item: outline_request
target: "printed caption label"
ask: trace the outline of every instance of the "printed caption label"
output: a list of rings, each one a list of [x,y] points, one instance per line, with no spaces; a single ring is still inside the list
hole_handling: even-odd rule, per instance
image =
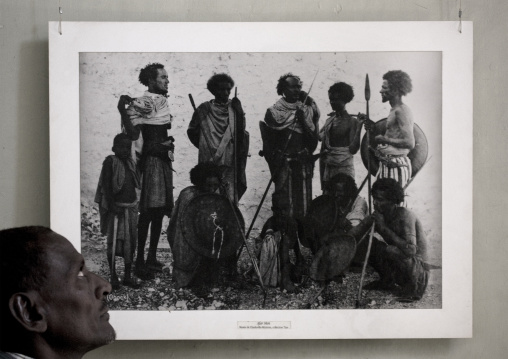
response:
[[[238,328],[239,329],[291,329],[291,322],[289,321],[239,321],[241,322],[237,322]]]

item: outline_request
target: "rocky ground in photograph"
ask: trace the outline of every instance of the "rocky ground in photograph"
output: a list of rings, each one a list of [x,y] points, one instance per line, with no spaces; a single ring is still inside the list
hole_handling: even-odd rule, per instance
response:
[[[326,290],[318,295],[320,288],[317,283],[305,276],[300,284],[298,284],[296,293],[288,293],[277,288],[266,288],[267,293],[264,308],[263,303],[264,296],[259,284],[243,275],[251,266],[247,251],[243,251],[238,264],[238,275],[233,279],[226,279],[222,275],[217,285],[190,289],[177,289],[172,279],[172,255],[166,239],[166,233],[163,231],[159,245],[158,260],[165,264],[162,273],[158,273],[153,280],[142,281],[139,290],[123,286],[108,296],[108,306],[113,310],[225,310],[288,309],[352,309],[356,308],[361,273],[360,269],[347,272],[341,283],[331,282]],[[106,237],[100,233],[98,212],[96,208],[82,205],[82,250],[88,269],[109,280],[109,270],[106,260]],[[409,303],[399,302],[394,294],[388,292],[363,290],[360,307],[368,309],[396,309],[411,308],[416,309],[441,308],[441,269],[432,269],[428,288],[424,296],[420,301]],[[377,274],[368,266],[364,284],[377,279]],[[312,260],[311,252],[303,247],[302,252],[309,267]],[[123,259],[117,258],[117,272],[121,278],[123,275]],[[257,233],[253,233],[248,240],[249,247],[253,248]]]

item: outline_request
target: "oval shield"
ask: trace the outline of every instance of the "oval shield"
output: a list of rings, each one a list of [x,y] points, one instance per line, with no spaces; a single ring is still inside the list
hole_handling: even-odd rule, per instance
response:
[[[240,228],[230,203],[224,196],[218,194],[208,193],[199,195],[192,199],[185,208],[180,218],[180,222],[184,238],[189,245],[198,253],[206,257],[216,259],[229,257],[236,254],[243,241],[242,235],[245,231],[245,225],[243,217],[239,209],[235,207],[236,215],[240,224]]]
[[[425,134],[415,122],[414,127],[415,147],[409,152],[408,157],[411,161],[412,169],[412,177],[414,177],[423,166],[428,156],[428,143]],[[386,130],[386,118],[376,122],[373,130],[370,135],[370,144],[367,144],[366,134],[364,134],[361,144],[361,155],[364,166],[368,169],[368,162],[367,162],[369,147],[376,148],[375,137],[380,134],[384,134]],[[372,152],[370,154],[370,161],[371,175],[376,176],[379,168],[379,164]]]

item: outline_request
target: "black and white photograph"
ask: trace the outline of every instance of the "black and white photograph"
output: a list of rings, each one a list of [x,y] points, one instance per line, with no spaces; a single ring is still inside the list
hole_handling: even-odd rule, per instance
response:
[[[130,310],[354,309],[357,305],[373,309],[398,308],[441,308],[441,240],[441,52],[366,52],[362,53],[80,53],[80,129],[82,249],[90,269],[110,279],[114,289],[109,300],[111,309]],[[411,245],[413,253],[401,253],[401,262],[419,258],[407,270],[415,273],[412,278],[394,279],[404,271],[377,267],[383,242],[402,250],[406,249],[378,233],[370,240],[370,213],[381,213],[374,196],[368,205],[369,187],[380,178],[394,178],[392,186],[404,187],[404,199],[393,204],[406,208],[414,223],[400,225],[386,213],[383,220],[405,245]],[[387,155],[376,161],[381,142],[367,147],[365,128],[367,106],[373,123],[394,122],[391,137],[414,144],[392,146],[398,153],[411,153],[410,162],[395,166]],[[369,240],[373,243],[363,281],[365,290],[358,304],[359,286]],[[378,160],[392,170],[392,175],[379,173]],[[371,180],[367,180],[367,155],[372,157]],[[294,117],[300,105],[303,125]],[[385,129],[369,134],[390,136]],[[404,125],[412,132],[405,140]],[[399,160],[409,157],[393,155]]]
[[[451,98],[447,47],[410,45],[397,48],[375,44],[357,49],[350,45],[313,47],[291,45],[278,52],[271,39],[253,39],[254,45],[235,47],[202,45],[179,45],[172,49],[121,44],[95,46],[96,33],[85,39],[66,61],[78,82],[57,88],[72,87],[72,138],[78,142],[79,174],[74,163],[68,169],[79,182],[79,247],[89,270],[109,280],[113,289],[106,302],[126,327],[125,338],[165,338],[166,333],[139,333],[123,314],[133,315],[140,327],[149,328],[151,317],[185,321],[182,338],[263,338],[276,330],[280,338],[329,337],[330,333],[310,333],[321,317],[350,318],[345,327],[360,325],[360,330],[344,336],[344,328],[330,334],[336,337],[382,337],[381,328],[368,323],[376,318],[398,317],[394,330],[415,316],[442,316],[447,293],[458,293],[449,278],[457,273],[446,259],[453,253],[447,250],[450,209],[447,159],[451,155],[445,143],[446,129],[459,119],[446,117]],[[197,320],[222,320],[233,323],[222,334],[192,333]],[[61,199],[52,204],[56,211],[75,211],[76,195],[73,191],[68,208]],[[406,332],[399,337],[436,336],[429,328]],[[464,241],[466,280],[472,270],[467,262],[469,239]],[[60,174],[67,166],[54,160]],[[59,113],[54,123],[63,123]],[[55,139],[51,148],[61,147]],[[312,323],[306,330],[301,324]]]

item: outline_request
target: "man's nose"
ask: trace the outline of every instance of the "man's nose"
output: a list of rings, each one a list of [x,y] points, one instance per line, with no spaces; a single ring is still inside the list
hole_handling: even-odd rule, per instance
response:
[[[93,276],[96,284],[95,293],[96,298],[101,299],[106,296],[112,292],[112,287],[110,283],[108,281],[101,277],[97,275],[92,273]]]

